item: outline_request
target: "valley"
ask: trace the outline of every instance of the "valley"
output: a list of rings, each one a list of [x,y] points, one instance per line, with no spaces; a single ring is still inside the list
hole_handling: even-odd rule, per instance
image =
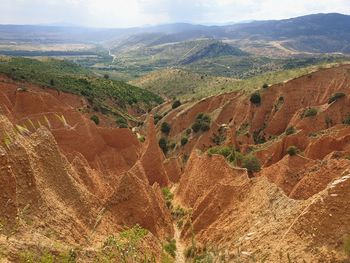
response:
[[[30,26],[0,25],[0,262],[41,263],[109,262],[134,263],[251,263],[255,262],[288,263],[347,263],[350,259],[350,107],[349,15],[331,13],[311,15],[281,20],[256,21],[220,26],[207,26],[181,23],[119,29],[52,26]]]

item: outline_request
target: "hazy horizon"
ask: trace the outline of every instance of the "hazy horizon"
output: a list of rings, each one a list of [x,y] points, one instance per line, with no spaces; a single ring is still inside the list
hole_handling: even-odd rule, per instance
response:
[[[117,28],[140,27],[154,25],[178,23],[186,23],[208,25],[218,25],[256,20],[284,19],[318,13],[333,13],[350,14],[350,0],[321,0],[317,2],[308,0],[287,0],[283,1],[273,0],[198,0],[190,1],[180,0],[176,1],[166,0],[130,0],[126,3],[120,0],[48,0],[44,2],[39,0],[1,0],[2,12],[0,19],[0,24],[27,25],[63,25],[106,28]]]

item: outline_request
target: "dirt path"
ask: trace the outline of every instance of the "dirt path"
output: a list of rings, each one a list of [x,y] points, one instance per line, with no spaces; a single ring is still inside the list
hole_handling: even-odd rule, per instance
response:
[[[174,238],[176,242],[176,255],[175,262],[178,263],[184,263],[186,262],[184,254],[185,250],[185,247],[181,239],[181,230],[178,228],[176,219],[173,223],[174,233]],[[175,194],[177,186],[178,185],[173,185],[170,190],[173,194]],[[178,204],[176,201],[175,197],[173,201],[173,205],[175,208]]]

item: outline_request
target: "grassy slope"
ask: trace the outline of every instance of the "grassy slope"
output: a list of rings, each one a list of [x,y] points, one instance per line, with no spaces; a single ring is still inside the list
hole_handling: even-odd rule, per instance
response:
[[[237,80],[232,78],[216,77],[208,76],[188,71],[174,69],[157,71],[130,82],[134,85],[148,89],[160,95],[166,95],[169,99],[175,96],[184,99],[201,98],[226,92],[238,90],[243,90],[249,92],[261,87],[264,83],[275,84],[307,74],[322,66],[321,64],[312,66],[266,73],[254,77],[242,80]]]
[[[0,60],[0,73],[3,73],[16,80],[25,81],[55,89],[62,91],[85,96],[95,106],[101,109],[102,112],[119,114],[115,110],[113,106],[120,108],[123,112],[127,105],[132,105],[140,108],[147,109],[161,103],[163,99],[149,91],[133,86],[123,82],[98,77],[88,70],[73,63],[65,61],[51,59],[37,60],[25,58],[4,58]],[[112,106],[110,101],[113,101]],[[109,102],[107,105],[107,99]]]

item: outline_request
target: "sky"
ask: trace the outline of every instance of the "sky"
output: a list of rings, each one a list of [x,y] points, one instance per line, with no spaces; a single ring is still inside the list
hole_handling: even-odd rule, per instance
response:
[[[93,27],[103,27],[114,28],[140,26],[181,22],[200,24],[217,24],[230,23],[251,20],[281,19],[316,13],[325,13],[336,12],[350,15],[350,0],[236,0],[0,0],[1,11],[0,24],[58,24],[75,25]]]

